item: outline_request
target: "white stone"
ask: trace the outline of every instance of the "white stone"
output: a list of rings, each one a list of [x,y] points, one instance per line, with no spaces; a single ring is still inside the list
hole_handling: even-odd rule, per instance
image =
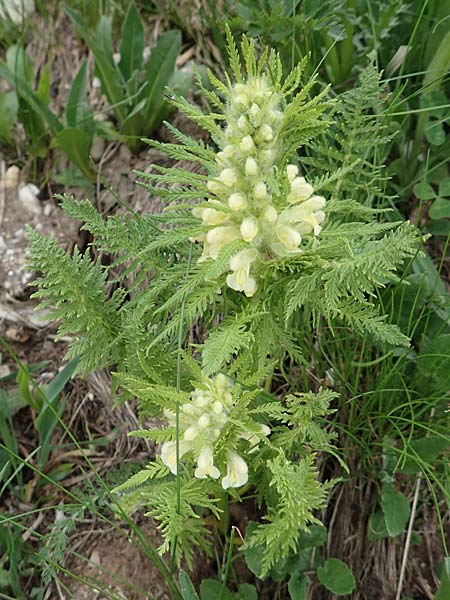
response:
[[[41,204],[38,199],[39,188],[33,184],[29,183],[30,184],[23,184],[19,186],[18,195],[20,201],[26,210],[34,214],[39,215],[42,213],[42,208]]]

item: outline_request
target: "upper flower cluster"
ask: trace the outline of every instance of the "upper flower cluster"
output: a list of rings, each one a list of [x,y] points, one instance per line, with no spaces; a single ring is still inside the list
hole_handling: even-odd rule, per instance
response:
[[[180,436],[179,445],[179,458],[183,457],[186,453],[192,452],[196,455],[197,465],[194,476],[202,479],[208,477],[218,479],[222,474],[214,464],[214,444],[218,439],[229,417],[230,412],[233,406],[232,382],[221,373],[212,379],[207,380],[206,389],[195,390],[191,393],[190,401],[181,405],[179,419]],[[234,451],[228,451],[226,458],[226,474],[222,479],[222,487],[225,489],[243,486],[248,480],[248,468],[245,460]],[[161,459],[175,475],[177,471],[176,454],[176,441],[164,442],[161,448]],[[249,441],[252,451],[256,448],[259,440],[258,436],[252,433],[240,433],[238,437]],[[171,426],[175,426],[176,416],[174,412],[165,409],[165,415]],[[262,434],[267,435],[271,432],[268,427],[260,425]]]
[[[217,175],[208,180],[207,185],[210,195],[207,202],[209,206],[198,206],[193,209],[194,216],[199,217],[210,230],[198,239],[203,242],[203,253],[200,260],[216,259],[221,249],[232,241],[242,240],[247,246],[232,257],[229,264],[231,273],[227,276],[227,285],[233,289],[244,292],[249,297],[256,293],[259,262],[266,257],[282,257],[299,251],[303,236],[318,236],[325,217],[323,210],[326,202],[323,197],[314,195],[312,186],[299,176],[297,166],[292,164],[280,171],[277,164],[281,155],[283,114],[280,95],[271,87],[263,76],[253,76],[245,83],[238,83],[231,90],[225,116],[228,124],[224,130],[222,148],[216,155]]]

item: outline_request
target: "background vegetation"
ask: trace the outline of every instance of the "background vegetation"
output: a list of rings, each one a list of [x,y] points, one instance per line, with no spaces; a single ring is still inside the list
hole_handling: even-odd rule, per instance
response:
[[[117,399],[110,391],[110,374],[102,368],[102,340],[97,340],[96,373],[84,380],[71,378],[78,365],[76,357],[64,361],[68,339],[55,340],[53,325],[38,325],[30,315],[32,283],[24,277],[26,241],[16,234],[28,222],[44,231],[55,230],[87,278],[86,297],[95,305],[98,275],[82,257],[94,256],[114,271],[113,252],[101,223],[87,232],[68,225],[53,194],[67,192],[81,199],[87,196],[114,229],[126,215],[134,216],[128,232],[131,253],[142,245],[141,215],[160,212],[160,199],[134,187],[133,168],[144,172],[150,162],[173,165],[141,141],[145,136],[173,142],[164,118],[201,140],[206,134],[190,125],[168,105],[166,87],[203,107],[208,103],[191,76],[195,66],[201,78],[207,65],[221,78],[227,62],[224,40],[225,20],[236,37],[245,32],[260,47],[269,44],[279,52],[286,72],[308,54],[308,76],[317,73],[316,94],[328,85],[337,107],[330,137],[323,139],[319,158],[305,150],[299,158],[306,167],[333,171],[337,163],[349,173],[341,182],[369,208],[391,208],[388,219],[413,221],[426,238],[425,250],[406,262],[398,280],[378,290],[376,301],[412,342],[408,348],[380,344],[372,331],[356,335],[356,328],[322,323],[314,335],[304,336],[304,324],[294,319],[291,336],[300,349],[305,368],[296,369],[287,361],[283,372],[275,374],[266,392],[273,396],[325,386],[338,393],[323,424],[337,439],[338,456],[319,457],[322,480],[338,478],[319,517],[324,524],[300,540],[298,551],[259,580],[261,561],[256,552],[230,552],[258,515],[252,496],[230,513],[231,537],[217,529],[210,561],[198,556],[190,576],[203,600],[238,598],[332,598],[338,594],[356,598],[450,598],[449,528],[448,397],[450,386],[450,318],[448,245],[450,232],[450,82],[450,3],[446,0],[341,0],[179,1],[128,2],[124,0],[37,2],[3,3],[0,25],[0,129],[2,180],[0,206],[3,289],[0,298],[2,337],[0,408],[0,598],[81,597],[98,589],[107,598],[197,597],[186,574],[173,578],[155,551],[159,534],[138,514],[131,519],[110,491],[138,470],[155,448],[149,441],[125,437],[136,425],[134,398]],[[100,541],[105,536],[122,549],[119,568]],[[203,342],[203,327],[194,322],[189,333],[193,342]],[[367,166],[363,177],[355,178],[350,167],[358,160]],[[111,305],[118,301],[113,281],[109,289]],[[91,246],[92,234],[103,236],[105,243]],[[382,194],[373,188],[382,181]]]

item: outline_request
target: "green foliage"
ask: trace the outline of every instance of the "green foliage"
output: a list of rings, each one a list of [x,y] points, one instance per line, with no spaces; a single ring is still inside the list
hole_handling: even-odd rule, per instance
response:
[[[29,233],[32,253],[29,268],[42,271],[42,276],[38,280],[39,290],[34,296],[42,300],[41,307],[51,306],[50,313],[52,319],[63,319],[59,329],[60,336],[69,333],[77,335],[68,353],[68,357],[80,357],[78,369],[86,371],[109,363],[112,352],[117,356],[119,351],[118,326],[119,316],[117,312],[123,299],[124,293],[119,287],[111,298],[106,301],[104,286],[107,275],[97,263],[92,262],[87,255],[83,256],[76,250],[71,258],[59,247],[53,238],[47,238],[30,229]]]
[[[314,454],[296,463],[287,460],[284,453],[280,452],[278,456],[267,462],[270,480],[269,485],[272,489],[267,494],[271,497],[267,515],[263,518],[270,523],[258,527],[248,541],[250,546],[265,546],[261,576],[265,575],[278,559],[286,557],[296,546],[299,530],[306,531],[309,523],[318,522],[316,518],[312,516],[312,511],[319,509],[324,505],[326,494],[326,487],[317,482],[317,471],[313,463]]]
[[[346,564],[340,560],[332,558],[325,561],[324,564],[317,569],[317,575],[319,580],[328,590],[337,595],[345,595],[351,593],[355,587],[355,580],[350,570]]]
[[[0,125],[0,138],[11,142],[11,129],[16,118],[23,124],[30,146],[29,152],[36,157],[45,157],[51,144],[57,145],[86,178],[92,179],[93,175],[89,157],[94,133],[94,122],[92,113],[84,101],[87,69],[87,61],[83,64],[73,82],[69,95],[64,124],[49,108],[50,96],[50,72],[47,67],[41,74],[35,91],[33,87],[35,76],[33,65],[22,46],[11,46],[6,53],[6,63],[0,63],[0,76],[4,78],[15,91],[2,95],[0,101],[4,108]]]
[[[95,32],[91,30],[80,12],[69,8],[65,9],[79,34],[84,40],[95,57],[96,72],[101,82],[103,92],[106,96],[118,122],[120,132],[132,148],[138,147],[141,136],[151,133],[169,113],[164,98],[165,87],[169,86],[180,93],[186,93],[190,84],[189,78],[182,73],[174,71],[176,59],[181,49],[181,34],[177,31],[168,31],[161,35],[148,60],[144,61],[144,27],[134,2],[130,2],[123,26],[119,50],[120,60],[115,64],[112,39],[112,18],[103,14],[98,21]]]
[[[290,595],[306,593],[312,548],[325,542],[317,515],[324,506],[331,481],[321,482],[317,463],[318,453],[337,455],[332,445],[337,436],[330,421],[340,401],[335,392],[323,387],[313,394],[304,366],[314,345],[315,356],[321,356],[323,343],[331,357],[342,339],[359,348],[361,336],[370,366],[384,351],[396,366],[407,360],[410,326],[404,327],[402,312],[385,309],[395,305],[397,291],[407,287],[400,274],[412,263],[420,248],[420,235],[411,223],[382,221],[388,199],[383,161],[390,138],[384,122],[384,90],[373,62],[362,71],[355,88],[328,102],[326,88],[313,97],[317,78],[308,79],[304,60],[284,79],[281,57],[269,49],[257,60],[254,43],[244,38],[239,52],[228,31],[228,48],[231,69],[222,82],[209,72],[211,88],[201,88],[212,110],[205,112],[182,97],[172,98],[173,105],[206,130],[220,149],[227,141],[224,122],[235,90],[234,83],[262,76],[280,100],[282,116],[280,153],[269,183],[279,199],[286,193],[277,177],[302,151],[301,163],[315,189],[327,195],[326,217],[319,237],[306,240],[300,251],[278,256],[268,253],[260,268],[257,292],[249,298],[224,283],[230,262],[245,246],[241,238],[222,246],[213,260],[203,257],[194,239],[204,240],[211,229],[192,214],[191,208],[209,208],[216,198],[207,183],[218,176],[220,159],[212,146],[196,141],[169,126],[179,144],[150,143],[173,159],[194,162],[195,170],[153,165],[151,172],[141,173],[141,185],[171,205],[162,215],[101,216],[90,202],[62,197],[63,209],[93,235],[95,250],[113,255],[112,265],[75,250],[71,258],[51,239],[30,230],[30,268],[39,272],[37,297],[60,324],[58,334],[71,336],[68,357],[79,357],[78,370],[84,373],[99,367],[114,367],[114,389],[120,389],[121,398],[138,397],[141,417],[156,417],[170,422],[133,434],[162,444],[161,456],[114,489],[120,503],[129,513],[142,506],[158,523],[164,541],[159,551],[172,553],[172,565],[184,559],[190,568],[196,552],[211,552],[210,524],[226,529],[226,502],[243,500],[247,487],[254,489],[265,516],[246,535],[245,552],[259,577],[289,578]],[[110,22],[105,16],[99,19],[96,38],[85,26],[79,14],[69,13],[93,52],[105,92],[124,133],[132,115],[146,115],[144,105],[132,108],[123,101],[130,85],[140,84],[142,31],[132,4],[125,22],[120,64],[113,65]],[[388,480],[380,505],[387,531],[396,536],[407,518],[405,504]],[[320,579],[333,593],[351,593],[354,577],[334,558],[322,565]],[[213,410],[225,415],[212,440],[208,438],[211,415],[197,416],[213,383],[221,380],[227,391]],[[160,98],[166,71],[159,80],[154,64],[141,84],[149,98]],[[175,61],[174,34],[167,34],[153,54],[155,62],[170,55]],[[343,401],[347,415],[347,385],[354,380],[354,365],[343,365]],[[276,377],[288,384],[280,398],[269,394]],[[226,596],[226,578],[202,586]],[[182,593],[189,599],[196,596],[186,577],[181,576]],[[227,485],[239,468],[246,474],[239,485]],[[365,420],[365,403],[359,411],[352,407],[350,418]],[[442,354],[442,348],[424,349],[418,364],[430,354]],[[381,417],[369,426],[378,435],[385,425]],[[193,413],[198,421],[190,430],[184,425]],[[412,451],[396,443],[392,444],[399,455]],[[373,401],[383,405],[381,384]],[[294,386],[289,367],[300,372]],[[190,342],[194,352],[182,352],[183,344]],[[291,558],[298,557],[302,565],[293,568]],[[441,323],[446,321],[445,310],[439,305]],[[384,374],[389,384],[396,370]],[[67,114],[74,118],[75,100]],[[403,389],[392,380],[392,389]],[[388,418],[394,422],[396,407]]]
[[[440,582],[440,586],[433,600],[445,600],[446,596],[450,593],[450,558],[446,557],[443,563],[441,571]]]
[[[404,530],[410,515],[410,509],[409,502],[402,493],[396,491],[391,484],[384,484],[382,489],[381,502],[382,510],[384,515],[387,531],[389,536],[394,537],[400,535]]]

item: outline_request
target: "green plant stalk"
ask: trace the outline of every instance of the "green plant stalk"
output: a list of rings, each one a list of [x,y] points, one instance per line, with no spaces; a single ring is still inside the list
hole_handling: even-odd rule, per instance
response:
[[[227,588],[226,584],[227,584],[229,573],[231,566],[232,562],[232,558],[234,546],[235,528],[233,527],[231,531],[229,542],[227,558],[224,575],[223,577],[222,588],[220,593],[219,600],[223,600],[224,593],[226,592]]]
[[[337,42],[331,38],[328,34],[322,34],[323,39],[327,47],[327,52],[326,57],[324,61],[326,68],[328,63],[328,70],[331,77],[330,78],[334,84],[341,82],[341,68],[339,60],[339,55],[337,47]]]
[[[181,492],[180,469],[180,450],[179,446],[180,416],[180,404],[178,399],[176,405],[176,462],[177,466],[176,483],[176,496],[177,512],[180,513],[181,509]],[[181,304],[180,311],[180,320],[178,333],[177,350],[177,362],[176,385],[176,389],[178,393],[181,391],[181,353],[184,336],[183,334],[184,326],[184,318],[186,297],[184,297]],[[170,572],[172,575],[174,567],[176,555],[177,539],[174,540],[170,566]],[[190,247],[186,266],[185,279],[187,278],[190,270],[192,255],[192,243]]]

